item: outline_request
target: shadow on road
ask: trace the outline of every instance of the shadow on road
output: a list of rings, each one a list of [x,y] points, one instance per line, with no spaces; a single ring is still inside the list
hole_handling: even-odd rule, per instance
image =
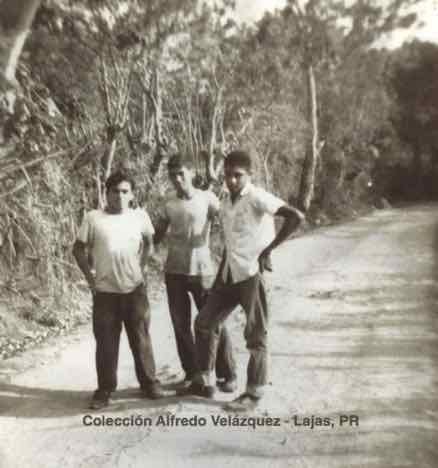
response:
[[[66,417],[79,414],[89,413],[88,404],[93,392],[85,391],[79,391],[57,390],[0,383],[0,416],[10,416],[20,418]],[[182,397],[172,396],[157,400],[142,398],[138,388],[126,388],[113,393],[110,406],[100,411],[111,412],[109,413],[132,410],[145,410],[163,408],[177,404],[182,401],[192,404],[199,404],[204,406],[219,407],[224,403],[220,401],[210,401],[193,397]],[[167,387],[172,388],[172,384]]]
[[[432,309],[435,314],[435,328],[438,332],[438,224],[435,229],[435,233],[433,242],[434,262],[433,268],[432,275],[434,282],[433,287],[430,289],[429,294],[432,305]]]
[[[1,383],[0,388],[0,416],[8,416],[24,418],[65,417],[90,412],[88,405],[93,392],[79,391],[57,390]],[[178,398],[172,396],[158,400],[151,400],[142,398],[137,388],[128,388],[116,391],[112,396],[111,405],[103,411],[110,412],[138,409],[149,409],[162,407],[178,402]]]

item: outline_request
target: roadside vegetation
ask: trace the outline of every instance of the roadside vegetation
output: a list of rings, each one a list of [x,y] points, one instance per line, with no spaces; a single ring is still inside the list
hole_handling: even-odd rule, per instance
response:
[[[386,208],[397,202],[438,199],[437,175],[438,123],[438,46],[414,41],[392,51],[376,47],[393,31],[416,23],[415,15],[406,13],[410,0],[336,2],[331,0],[289,1],[284,9],[267,14],[255,25],[237,24],[233,18],[233,0],[222,0],[202,5],[196,0],[95,1],[3,0],[0,32],[0,358],[9,356],[53,333],[62,333],[89,319],[85,285],[70,253],[84,211],[104,204],[104,183],[112,169],[123,166],[136,172],[138,181],[137,201],[156,221],[169,186],[164,168],[168,155],[181,150],[196,162],[198,186],[210,185],[218,194],[221,190],[220,170],[226,153],[236,147],[248,148],[256,160],[255,180],[306,212],[309,227],[346,220],[373,208]],[[151,262],[151,289],[159,293],[163,250]]]

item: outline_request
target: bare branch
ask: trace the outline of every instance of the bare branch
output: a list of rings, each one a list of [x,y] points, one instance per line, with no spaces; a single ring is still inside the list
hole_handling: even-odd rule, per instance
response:
[[[23,164],[19,164],[9,169],[3,171],[3,173],[0,178],[4,178],[6,175],[24,169],[22,168],[26,168],[34,166],[49,159],[55,158],[65,154],[69,151],[69,149],[67,150],[61,150],[52,154],[40,157],[28,162]]]
[[[28,182],[26,181],[22,181],[11,190],[7,192],[3,193],[0,194],[0,199],[14,194],[20,191],[25,188],[28,184]]]
[[[108,76],[106,66],[104,59],[101,56],[99,62],[99,77],[100,85],[98,88],[100,95],[101,93],[102,102],[106,115],[105,115],[108,125],[112,125],[111,116],[112,112],[111,111],[111,107],[108,86]]]

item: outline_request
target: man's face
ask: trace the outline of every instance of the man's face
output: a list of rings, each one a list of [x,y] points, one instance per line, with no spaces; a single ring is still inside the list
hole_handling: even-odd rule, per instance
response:
[[[224,170],[225,182],[229,191],[233,195],[237,195],[250,181],[251,176],[249,172],[246,168],[239,166],[229,165],[225,165]]]
[[[168,172],[169,178],[172,184],[179,195],[186,195],[192,190],[193,186],[192,182],[193,178],[193,173],[188,167],[183,166],[176,168],[170,168]]]
[[[134,195],[132,191],[131,183],[127,181],[123,181],[118,184],[110,187],[107,192],[107,200],[108,208],[111,213],[119,213],[125,211],[130,207],[130,203],[133,199]]]

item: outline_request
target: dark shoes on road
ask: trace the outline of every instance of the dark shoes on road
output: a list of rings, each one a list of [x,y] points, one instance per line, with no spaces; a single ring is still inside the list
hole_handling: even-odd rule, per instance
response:
[[[228,393],[232,393],[236,391],[237,389],[237,382],[234,378],[233,380],[229,380],[217,381],[216,384],[218,388],[221,392]]]
[[[167,391],[162,388],[161,385],[157,382],[142,388],[141,389],[141,395],[143,398],[154,399],[158,399],[173,396],[176,394],[173,392]],[[97,389],[94,393],[89,405],[89,409],[98,410],[109,406],[110,400],[111,392]]]
[[[194,381],[193,380],[190,384],[182,388],[177,391],[177,395],[182,396],[198,396],[206,398],[213,398],[215,391],[215,387],[213,386],[207,385]],[[237,388],[237,382],[234,378],[233,380],[229,380],[217,381],[217,388],[221,391],[227,393],[233,393]]]
[[[214,387],[193,381],[192,381],[190,385],[177,391],[177,395],[182,396],[198,396],[206,398],[213,398],[215,391]]]
[[[241,412],[248,411],[252,410],[256,408],[259,402],[260,398],[254,396],[248,393],[243,393],[238,397],[234,400],[226,404],[223,408],[227,411],[236,412]]]
[[[210,399],[214,397],[215,390],[215,386],[206,385],[193,381],[186,381],[184,386],[176,391],[178,396],[198,396]],[[143,398],[153,399],[154,400],[173,396],[176,394],[171,391],[163,389],[161,385],[157,382],[141,388],[141,394]],[[96,390],[89,405],[90,409],[98,410],[107,407],[110,401],[111,391]],[[230,393],[234,392],[237,388],[237,384],[236,380],[226,380],[217,382],[218,389],[223,392]]]
[[[185,389],[191,385],[192,379],[190,376],[186,376],[185,378],[178,381],[173,384],[173,389],[174,387],[177,391],[178,392],[182,390],[183,389]]]
[[[159,383],[158,382],[147,386],[148,387],[142,387],[141,390],[142,395],[144,398],[153,399],[159,399],[168,397],[176,395],[174,394],[176,393],[163,389]]]
[[[98,410],[107,407],[109,404],[111,392],[107,391],[100,390],[96,390],[94,393],[89,405],[89,409]]]

